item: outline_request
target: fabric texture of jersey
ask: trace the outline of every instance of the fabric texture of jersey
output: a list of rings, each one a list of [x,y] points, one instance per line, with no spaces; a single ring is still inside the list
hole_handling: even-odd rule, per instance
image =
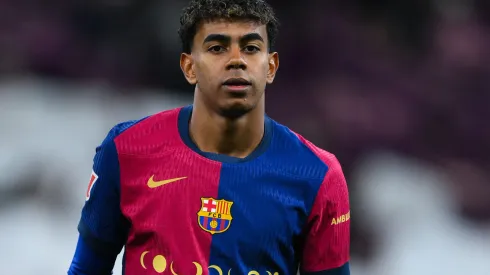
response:
[[[200,151],[190,138],[188,124],[192,111],[192,105],[182,108],[162,112],[139,121],[122,123],[113,128],[97,151],[94,161],[95,182],[91,183],[78,228],[82,237],[93,249],[105,254],[118,253],[125,245],[124,275],[163,274],[259,274],[296,275],[299,265],[303,274],[335,274],[322,272],[337,270],[348,274],[350,213],[347,187],[340,165],[335,156],[319,148],[284,126],[266,117],[264,139],[249,157],[241,159]]]

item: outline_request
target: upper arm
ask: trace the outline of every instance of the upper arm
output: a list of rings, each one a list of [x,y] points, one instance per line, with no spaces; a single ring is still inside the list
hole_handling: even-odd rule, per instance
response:
[[[319,189],[309,217],[305,235],[301,264],[301,274],[305,274],[346,275],[350,274],[349,269],[350,227],[350,213],[349,198],[347,186],[342,170],[338,161],[335,159],[329,163],[329,168]]]
[[[83,207],[78,229],[82,238],[93,250],[101,255],[117,255],[121,250],[126,240],[129,226],[128,222],[123,216],[120,209],[120,190],[119,167],[118,157],[116,147],[114,141],[115,135],[115,129],[113,129],[99,147],[97,147],[95,156],[93,162],[93,170],[90,183],[86,195],[86,201]]]

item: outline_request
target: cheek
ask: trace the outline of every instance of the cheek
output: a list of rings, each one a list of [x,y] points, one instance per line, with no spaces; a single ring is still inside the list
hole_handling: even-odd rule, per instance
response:
[[[265,82],[268,74],[269,68],[268,61],[262,63],[262,66],[257,66],[258,70],[256,73],[257,77],[259,77],[258,81],[263,82]]]
[[[208,77],[209,72],[209,68],[207,68],[205,64],[199,63],[200,64],[195,64],[195,72],[198,82],[202,83],[200,84],[202,85],[207,82],[208,82],[209,76]]]
[[[269,59],[267,58],[263,61],[262,65],[263,64],[262,68],[264,73],[267,74],[269,70]]]
[[[196,67],[196,70],[197,68],[199,74],[203,77],[210,78],[212,78],[213,75],[216,75],[217,67],[215,63],[211,62],[207,62],[203,61],[204,62],[199,62]]]

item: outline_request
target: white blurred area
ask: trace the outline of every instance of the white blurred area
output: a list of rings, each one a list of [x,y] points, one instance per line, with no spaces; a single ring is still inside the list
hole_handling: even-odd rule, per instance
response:
[[[121,121],[140,118],[150,114],[190,103],[192,98],[175,96],[172,92],[143,90],[130,96],[115,92],[103,84],[85,85],[24,78],[4,81],[0,85],[0,221],[0,274],[30,275],[35,274],[65,274],[72,258],[78,234],[76,228],[84,198],[84,194],[89,177],[95,148],[113,125]],[[392,152],[376,151],[368,154],[358,162],[354,170],[353,182],[357,187],[350,200],[357,205],[352,217],[377,234],[375,254],[369,260],[353,257],[352,262],[352,275],[449,275],[490,274],[490,228],[486,226],[477,226],[461,220],[456,214],[456,199],[450,194],[451,179],[443,169]],[[113,274],[121,274],[121,257],[119,257]]]
[[[451,178],[438,167],[388,152],[374,152],[359,162],[355,177],[359,186],[355,197],[362,211],[352,214],[352,219],[362,219],[361,223],[373,229],[381,237],[378,242],[378,251],[371,262],[357,265],[353,260],[353,275],[445,275],[490,274],[490,226],[478,226],[463,220],[456,213],[456,199],[448,192]]]
[[[89,86],[81,86],[77,84],[52,82],[44,80],[23,78],[0,82],[0,221],[0,274],[26,275],[31,274],[66,274],[74,252],[78,234],[76,229],[86,189],[90,175],[95,148],[104,138],[112,126],[122,121],[136,119],[164,110],[192,103],[191,98],[174,96],[170,93],[142,90],[129,96],[124,96],[113,91],[107,85],[97,84]],[[121,257],[117,261],[114,274],[121,274]]]

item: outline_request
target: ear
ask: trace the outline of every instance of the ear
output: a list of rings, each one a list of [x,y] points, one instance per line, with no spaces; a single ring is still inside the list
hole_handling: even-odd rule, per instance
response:
[[[185,77],[189,84],[194,85],[197,83],[196,75],[195,75],[193,58],[191,54],[183,53],[182,52],[180,59],[180,66],[183,73]]]
[[[271,84],[273,81],[275,77],[277,71],[279,67],[279,56],[277,52],[274,52],[269,54],[268,70],[267,77],[267,84]]]

